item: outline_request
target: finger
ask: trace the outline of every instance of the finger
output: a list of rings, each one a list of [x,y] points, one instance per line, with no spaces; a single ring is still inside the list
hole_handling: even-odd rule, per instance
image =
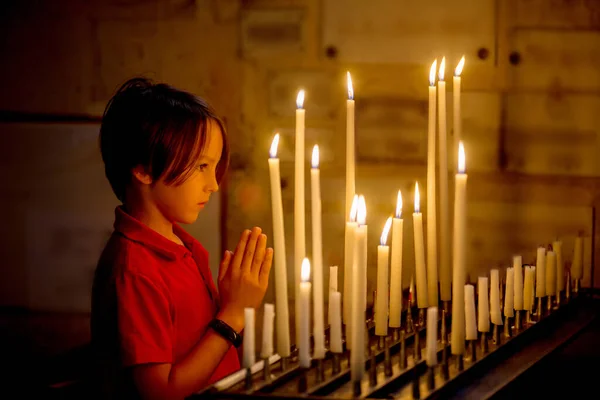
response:
[[[265,253],[265,257],[261,266],[259,277],[259,282],[261,286],[266,287],[268,284],[269,276],[272,264],[274,250],[272,248],[268,248]]]
[[[242,273],[249,273],[251,270],[251,264],[254,256],[259,235],[261,234],[261,228],[255,227],[252,232],[245,248],[245,252],[243,258],[241,269]]]
[[[267,238],[265,234],[260,234],[256,247],[255,254],[252,262],[251,271],[252,274],[258,276],[265,256],[266,248]]]
[[[219,270],[218,281],[221,281],[225,276],[228,270],[231,260],[232,256],[232,252],[228,250],[226,250],[222,259]]]
[[[246,246],[251,232],[247,229],[243,231],[239,241],[237,245],[231,262],[229,268],[232,274],[237,274],[239,273],[245,251]]]

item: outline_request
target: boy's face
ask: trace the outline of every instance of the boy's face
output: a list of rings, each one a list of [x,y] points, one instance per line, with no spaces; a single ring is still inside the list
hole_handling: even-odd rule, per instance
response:
[[[150,192],[153,201],[164,216],[170,221],[187,224],[193,223],[197,218],[199,213],[209,200],[211,194],[217,191],[219,187],[216,178],[216,169],[222,153],[223,143],[222,133],[217,123],[209,121],[206,128],[207,137],[204,148],[194,170],[184,182],[178,186],[172,185],[166,185],[162,179],[153,186]]]

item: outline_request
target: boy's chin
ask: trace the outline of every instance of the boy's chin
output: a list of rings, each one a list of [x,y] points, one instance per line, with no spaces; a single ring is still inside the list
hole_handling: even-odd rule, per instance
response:
[[[199,211],[195,211],[197,212],[188,213],[187,215],[183,215],[180,217],[178,222],[182,224],[190,224],[194,223],[198,219],[199,213]]]

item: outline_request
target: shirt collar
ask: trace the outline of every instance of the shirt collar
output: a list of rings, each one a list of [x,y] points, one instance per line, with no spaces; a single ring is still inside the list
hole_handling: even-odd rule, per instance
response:
[[[174,224],[174,233],[184,242],[185,247],[178,244],[168,239],[125,212],[122,205],[115,208],[115,218],[114,229],[133,241],[138,242],[160,254],[172,260],[183,257],[191,252],[187,249],[194,249],[194,241],[193,237],[177,224]]]

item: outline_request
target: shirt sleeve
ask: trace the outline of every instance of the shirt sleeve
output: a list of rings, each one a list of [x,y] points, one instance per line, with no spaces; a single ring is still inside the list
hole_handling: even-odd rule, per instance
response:
[[[126,272],[117,277],[116,281],[119,334],[123,366],[129,366],[150,363],[173,363],[173,325],[171,316],[169,296],[166,290],[146,276],[135,273]]]

